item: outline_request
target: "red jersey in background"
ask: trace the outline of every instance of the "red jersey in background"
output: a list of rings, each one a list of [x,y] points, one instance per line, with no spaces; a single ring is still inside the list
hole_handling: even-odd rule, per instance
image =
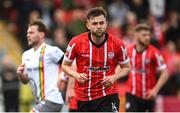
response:
[[[128,78],[127,87],[128,92],[141,98],[145,98],[146,96],[147,91],[151,89],[155,86],[156,82],[156,78],[157,72],[158,70],[162,70],[166,68],[166,64],[165,64],[162,56],[159,50],[154,47],[151,45],[150,45],[142,52],[138,53],[136,50],[135,45],[133,45],[129,47],[128,50],[129,55],[131,64],[131,71]]]

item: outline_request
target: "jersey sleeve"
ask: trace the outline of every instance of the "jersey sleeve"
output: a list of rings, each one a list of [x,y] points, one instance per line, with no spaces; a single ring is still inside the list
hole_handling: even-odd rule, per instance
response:
[[[123,64],[125,64],[129,62],[129,59],[126,46],[124,44],[122,41],[118,41],[117,44],[117,51],[116,49],[117,53],[117,58],[120,65]]]
[[[64,60],[70,62],[74,62],[72,61],[76,58],[77,52],[77,43],[75,39],[72,39],[69,43],[66,49],[65,55],[64,56]]]
[[[21,61],[23,65],[25,62],[25,51],[22,55],[22,61]]]
[[[25,63],[27,59],[28,56],[27,51],[23,53],[22,56],[22,64],[26,64],[25,65],[24,73],[27,73],[26,63]]]
[[[57,47],[52,47],[52,49],[50,51],[50,56],[53,62],[58,63],[59,61],[60,59],[61,61],[62,56],[63,58],[64,52],[62,50]]]
[[[154,55],[156,56],[154,56],[155,64],[157,68],[155,68],[159,71],[160,71],[167,68],[167,67],[165,63],[164,59],[161,53],[159,52],[161,51],[155,50],[154,54],[155,53]]]

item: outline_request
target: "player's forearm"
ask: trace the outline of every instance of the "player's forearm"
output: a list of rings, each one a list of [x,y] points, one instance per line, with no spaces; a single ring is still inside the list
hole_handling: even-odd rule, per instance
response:
[[[74,96],[74,89],[75,79],[73,77],[69,77],[68,82],[66,94],[67,99],[68,98]]]
[[[126,68],[122,68],[117,71],[116,76],[116,80],[117,80],[126,76],[130,73],[130,67],[124,67]]]
[[[71,66],[66,65],[62,65],[63,72],[72,77],[76,78],[76,76],[78,73],[71,68]]]
[[[74,89],[75,81],[76,80],[72,77],[69,77],[68,82],[67,89]]]
[[[20,81],[24,84],[27,84],[29,81],[29,79],[24,77],[28,75],[19,75],[18,77]]]
[[[163,70],[160,75],[160,77],[157,82],[157,83],[154,88],[155,88],[155,89],[157,92],[158,94],[159,91],[168,79],[168,74],[167,70]]]

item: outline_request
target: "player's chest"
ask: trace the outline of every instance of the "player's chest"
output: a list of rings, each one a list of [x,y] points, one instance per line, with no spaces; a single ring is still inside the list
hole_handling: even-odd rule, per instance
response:
[[[152,55],[146,52],[142,53],[140,53],[132,54],[130,57],[130,59],[132,66],[138,67],[147,66],[145,67],[149,66],[152,66],[154,63]]]
[[[84,62],[90,62],[90,61],[94,63],[94,64],[99,63],[104,63],[104,61],[109,62],[113,61],[114,60],[116,56],[116,52],[114,47],[112,46],[102,46],[99,48],[98,48],[94,46],[87,46],[83,48],[79,48],[78,56],[78,60],[79,59]]]
[[[48,61],[49,63],[48,59],[48,56],[44,55],[42,55],[39,53],[36,53],[32,54],[28,56],[27,57],[25,60],[25,66],[28,72],[36,72],[40,70],[40,68],[45,67],[43,66],[47,65]]]

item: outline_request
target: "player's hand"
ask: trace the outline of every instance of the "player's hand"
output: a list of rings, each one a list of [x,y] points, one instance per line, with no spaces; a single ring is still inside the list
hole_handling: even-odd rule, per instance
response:
[[[86,74],[85,73],[81,73],[76,76],[76,80],[80,83],[84,84],[88,79]]]
[[[66,102],[69,103],[70,102],[73,97],[74,99],[75,94],[74,89],[70,88],[68,90],[67,88],[66,97]]]
[[[21,64],[17,69],[17,74],[18,76],[22,76],[24,72],[25,66],[25,64]]]
[[[29,79],[27,75],[27,74],[24,73],[25,65],[26,64],[22,64],[17,68],[17,72],[16,72],[19,79],[25,84],[29,81]]]
[[[147,94],[146,99],[149,100],[154,100],[155,99],[157,95],[157,91],[154,89],[150,89],[152,90],[147,91]]]
[[[104,77],[101,83],[107,88],[113,85],[115,82],[116,81],[114,76],[116,75],[111,75],[113,76],[108,76]]]

